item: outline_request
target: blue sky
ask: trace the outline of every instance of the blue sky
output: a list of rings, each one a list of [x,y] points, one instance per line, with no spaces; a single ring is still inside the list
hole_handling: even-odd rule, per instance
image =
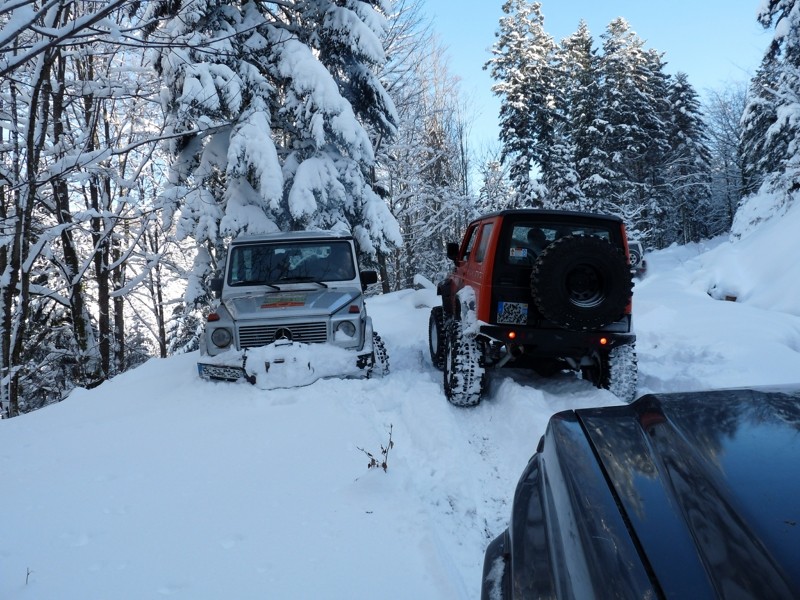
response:
[[[546,31],[558,41],[574,32],[581,18],[585,19],[597,44],[608,23],[617,17],[624,17],[649,48],[665,53],[668,73],[686,72],[690,82],[701,95],[708,89],[720,89],[730,82],[747,81],[756,69],[771,38],[771,32],[764,30],[754,18],[762,0],[541,0]],[[480,152],[481,147],[493,144],[497,136],[498,101],[491,93],[492,79],[481,67],[489,59],[502,11],[503,0],[424,0],[424,7],[436,32],[448,50],[449,70],[462,79],[462,91],[473,103],[476,115],[472,139],[473,149]]]

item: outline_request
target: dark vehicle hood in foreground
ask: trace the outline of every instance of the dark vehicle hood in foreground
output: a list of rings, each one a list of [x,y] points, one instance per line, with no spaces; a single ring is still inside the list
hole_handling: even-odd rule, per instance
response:
[[[316,290],[298,289],[235,296],[224,301],[224,304],[235,320],[305,317],[333,314],[349,304],[360,296],[360,291],[354,288],[336,289],[321,288]]]
[[[800,391],[731,390],[723,391],[645,396],[631,405],[575,411],[606,476],[644,561],[644,566],[667,598],[739,597],[800,598]]]

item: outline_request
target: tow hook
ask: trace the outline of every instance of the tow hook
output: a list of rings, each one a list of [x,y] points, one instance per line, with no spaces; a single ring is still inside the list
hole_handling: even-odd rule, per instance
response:
[[[497,364],[497,368],[501,368],[509,362],[515,359],[520,357],[524,352],[524,347],[517,344],[510,343],[505,345],[506,351],[505,355],[500,359]]]
[[[244,375],[245,380],[252,385],[255,385],[256,381],[256,377],[255,374],[248,374],[246,370],[247,356],[247,349],[245,349],[243,353],[242,368]]]

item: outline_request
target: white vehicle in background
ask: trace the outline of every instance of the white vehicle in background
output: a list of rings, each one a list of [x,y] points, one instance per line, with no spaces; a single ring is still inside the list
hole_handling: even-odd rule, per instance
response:
[[[375,332],[364,302],[364,289],[378,280],[376,271],[359,271],[353,236],[326,232],[286,232],[261,236],[240,237],[230,244],[223,277],[211,281],[212,290],[220,297],[219,306],[208,316],[201,344],[201,360],[197,366],[202,378],[231,381],[243,379],[264,389],[305,385],[323,377],[361,377],[388,373],[388,356],[383,342]]]
[[[629,240],[628,242],[631,270],[634,277],[642,278],[646,274],[647,268],[647,264],[644,255],[644,248],[642,242],[633,240]]]

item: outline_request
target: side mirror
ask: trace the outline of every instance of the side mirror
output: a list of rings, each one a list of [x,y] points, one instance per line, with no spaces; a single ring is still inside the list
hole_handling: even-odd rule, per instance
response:
[[[360,278],[362,290],[365,290],[367,286],[373,284],[377,283],[378,279],[377,271],[371,270],[367,271],[360,271]]]
[[[451,243],[447,243],[447,257],[452,261],[457,263],[459,250],[459,243],[449,242]]]
[[[212,292],[214,292],[215,297],[217,298],[221,297],[221,294],[223,286],[223,278],[212,278],[209,282],[209,287]]]

